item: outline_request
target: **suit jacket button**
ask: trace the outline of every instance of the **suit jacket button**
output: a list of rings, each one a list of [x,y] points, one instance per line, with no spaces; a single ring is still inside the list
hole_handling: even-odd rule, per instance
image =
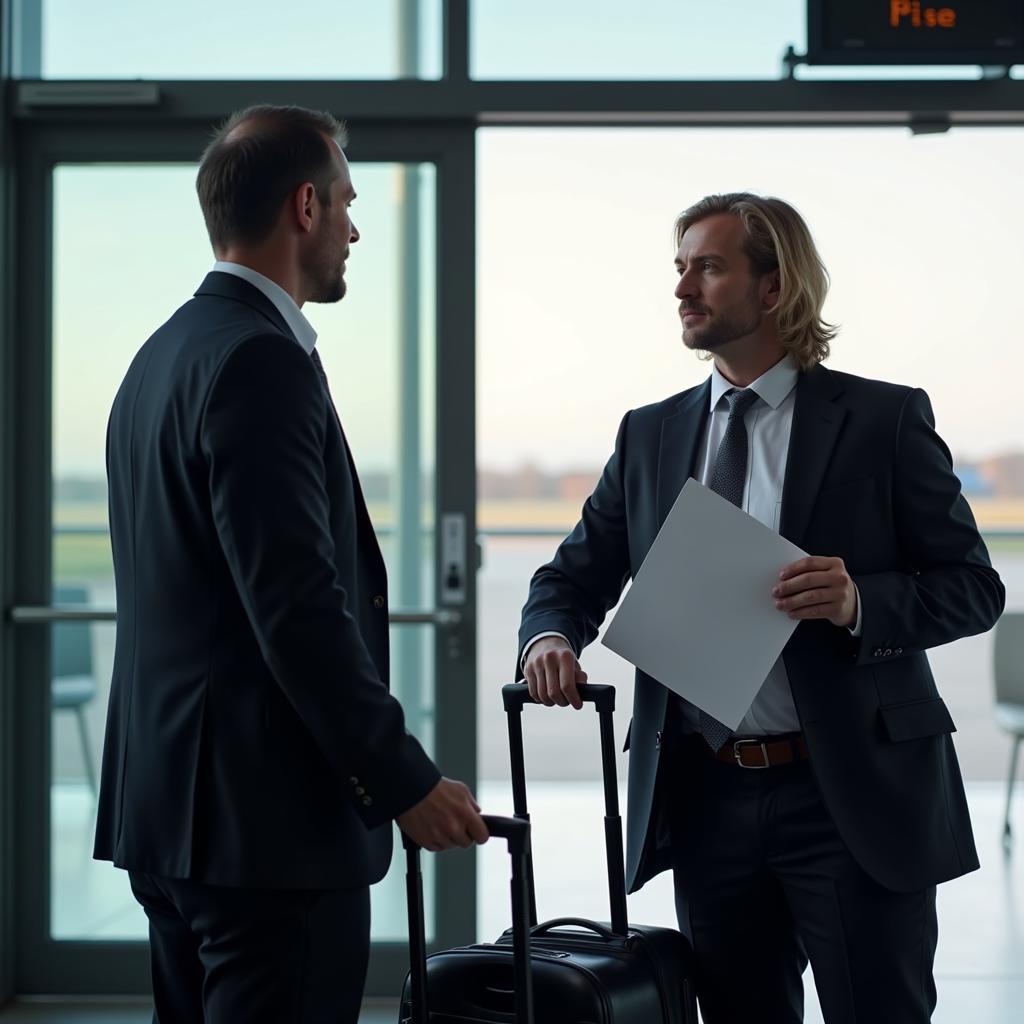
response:
[[[359,784],[359,779],[353,775],[349,780],[351,785],[355,786]]]
[[[873,657],[879,658],[883,656],[883,648],[876,648],[873,652]]]
[[[371,806],[373,802],[371,797],[367,796],[362,796],[362,802],[364,806]]]
[[[886,648],[883,655],[887,657],[892,655],[893,653],[892,649]]]
[[[656,749],[660,749],[662,740],[662,732],[657,730],[656,735],[655,745]]]
[[[355,789],[355,793],[360,796],[365,795],[365,788],[361,786],[357,786]]]
[[[373,598],[373,604],[376,609],[383,609],[385,606],[385,601],[384,596],[378,595]]]
[[[894,652],[896,656],[902,655],[903,651],[902,648],[897,647]]]

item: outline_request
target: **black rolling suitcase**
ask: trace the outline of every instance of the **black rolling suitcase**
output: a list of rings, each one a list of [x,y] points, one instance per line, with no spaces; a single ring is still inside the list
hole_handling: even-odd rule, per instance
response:
[[[527,836],[520,856],[509,842],[513,858],[513,926],[492,945],[482,944],[436,953],[427,960],[420,983],[428,992],[429,1017],[419,1018],[409,1012],[409,996],[416,1006],[411,980],[406,983],[402,1007],[402,1024],[587,1024],[697,1024],[697,1015],[692,983],[691,950],[684,936],[671,929],[627,925],[621,826],[618,805],[613,728],[614,687],[588,684],[580,693],[599,713],[606,808],[605,831],[612,924],[563,917],[537,926],[530,846]],[[530,701],[525,684],[511,684],[502,689],[509,724],[515,816],[525,825],[528,821],[521,719],[522,706]],[[422,935],[422,914],[413,922],[414,882],[410,879],[410,935]],[[424,945],[412,938],[413,982]]]

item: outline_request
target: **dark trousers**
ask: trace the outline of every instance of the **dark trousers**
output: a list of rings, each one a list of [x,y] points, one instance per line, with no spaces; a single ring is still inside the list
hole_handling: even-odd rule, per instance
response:
[[[132,872],[130,876],[133,892],[148,916],[154,998],[154,1024],[336,1024],[357,1024],[368,958],[370,910],[368,888],[325,890],[265,890],[211,886],[185,880],[174,880]]]
[[[929,1021],[937,999],[932,970],[937,939],[935,887],[907,894],[884,889],[858,866],[841,841],[822,802],[807,761],[753,771],[716,761],[701,750],[702,740],[690,736],[676,745],[666,799],[674,800],[673,831],[675,893],[680,929],[692,939],[695,955],[697,992],[705,1024],[730,1024],[751,1019],[763,1024],[797,1024],[803,1020],[802,974],[809,958],[826,1024],[922,1024]]]

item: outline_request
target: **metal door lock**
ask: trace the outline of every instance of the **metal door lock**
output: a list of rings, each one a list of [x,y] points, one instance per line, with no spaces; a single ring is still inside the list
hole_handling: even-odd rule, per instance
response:
[[[440,603],[449,605],[466,603],[467,552],[466,535],[466,516],[461,513],[444,513],[441,517],[441,564],[443,571],[440,592]]]

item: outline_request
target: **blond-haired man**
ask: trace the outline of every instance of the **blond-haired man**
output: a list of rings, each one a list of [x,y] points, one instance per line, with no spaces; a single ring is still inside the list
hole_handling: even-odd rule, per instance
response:
[[[706,197],[679,216],[676,227],[679,308],[685,345],[714,359],[705,383],[623,417],[612,455],[575,528],[533,579],[520,630],[520,665],[533,695],[545,704],[580,707],[578,686],[587,680],[577,658],[639,567],[684,482],[691,475],[813,555],[784,568],[766,601],[799,623],[735,734],[638,671],[630,738],[627,880],[632,892],[662,870],[673,868],[679,924],[695,945],[698,994],[706,1024],[756,1020],[790,1024],[803,1019],[802,971],[810,959],[826,1021],[912,1024],[929,1020],[936,1001],[932,967],[937,935],[935,885],[978,867],[961,777],[950,736],[955,727],[932,679],[925,649],[988,630],[1002,611],[1004,596],[922,391],[827,370],[822,364],[835,332],[820,316],[829,280],[807,227],[795,209],[778,199],[738,193]]]

